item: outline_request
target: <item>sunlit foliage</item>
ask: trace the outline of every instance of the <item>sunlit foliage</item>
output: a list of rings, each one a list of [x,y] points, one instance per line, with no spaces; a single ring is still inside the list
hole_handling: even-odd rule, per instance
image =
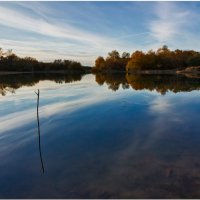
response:
[[[101,56],[96,59],[95,63],[95,67],[93,69],[94,72],[103,71],[125,71],[126,69],[126,65],[130,58],[130,54],[126,52],[125,52],[120,56],[119,52],[115,50],[113,51],[108,53],[108,55],[105,59],[102,57]]]
[[[190,66],[200,66],[200,52],[195,51],[191,50],[180,50],[178,49],[173,51],[169,49],[165,44],[162,48],[160,48],[155,51],[151,50],[147,52],[137,51],[133,52],[131,56],[129,55],[131,54],[124,52],[121,57],[119,53],[115,50],[107,54],[109,55],[105,59],[102,57],[98,57],[96,61],[95,62],[95,66],[93,69],[94,72],[101,71],[126,71],[128,72],[140,70],[178,70],[183,69]]]

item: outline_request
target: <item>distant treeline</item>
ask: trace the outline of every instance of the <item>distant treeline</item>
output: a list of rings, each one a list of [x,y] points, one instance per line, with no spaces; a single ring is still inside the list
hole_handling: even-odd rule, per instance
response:
[[[10,50],[4,52],[2,48],[0,48],[0,71],[24,71],[28,72],[41,71],[65,70],[69,71],[73,71],[84,72],[90,69],[89,67],[85,67],[81,65],[81,63],[75,61],[67,60],[63,60],[59,59],[54,61],[55,62],[47,62],[49,63],[44,62],[40,62],[35,59],[36,58],[29,57],[25,57],[23,58],[19,57]]]
[[[191,50],[180,50],[178,49],[174,51],[172,51],[165,45],[161,48],[160,48],[156,51],[151,50],[146,53],[141,51],[134,51],[131,56],[129,53],[125,52],[120,56],[119,52],[115,50],[109,53],[107,57],[105,58],[101,57],[101,56],[96,59],[95,63],[95,67],[93,68],[93,72],[104,71],[120,71],[129,72],[137,70],[164,70],[179,69],[177,70],[184,69],[190,66],[200,66],[200,52],[195,51]]]

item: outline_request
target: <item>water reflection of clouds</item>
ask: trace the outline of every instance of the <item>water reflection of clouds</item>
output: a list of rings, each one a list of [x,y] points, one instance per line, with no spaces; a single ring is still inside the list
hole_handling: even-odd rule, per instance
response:
[[[149,127],[149,132],[148,139],[146,142],[146,146],[149,148],[154,143],[158,140],[164,138],[164,135],[166,135],[171,131],[173,130],[173,126],[178,125],[184,121],[184,118],[181,116],[180,111],[176,104],[178,102],[174,102],[173,96],[167,95],[165,96],[158,96],[153,99],[150,103],[148,112],[152,118],[151,123]]]
[[[149,133],[146,139],[144,146],[147,149],[151,147],[159,141],[172,140],[173,143],[173,137],[180,137],[178,133],[185,133],[189,130],[186,129],[186,125],[191,123],[191,120],[196,121],[195,115],[196,116],[198,112],[191,109],[197,103],[198,99],[199,93],[193,92],[188,93],[181,93],[174,95],[172,92],[164,96],[155,96],[153,100],[149,103],[149,107],[148,112],[151,117],[151,123],[149,124],[148,131]],[[192,132],[192,128],[188,131]]]
[[[113,99],[121,97],[125,95],[130,95],[133,91],[129,91],[125,94],[123,90],[120,90],[116,93],[108,92],[105,87],[100,87],[96,88],[96,85],[92,82],[92,78],[90,76],[82,79],[81,83],[61,84],[56,84],[49,81],[39,82],[39,84],[31,88],[29,87],[20,88],[16,94],[17,95],[12,95],[1,98],[0,103],[0,113],[2,113],[2,116],[0,116],[0,122],[1,132],[11,130],[24,125],[34,120],[35,118],[35,96],[33,92],[35,88],[41,88],[40,111],[40,117],[49,117],[57,113],[66,111],[68,112],[72,112],[82,107],[94,104],[105,100]],[[181,122],[181,120],[177,114],[179,112],[174,112],[174,109],[176,109],[176,103],[173,99],[174,95],[169,95],[163,96],[155,94],[147,93],[145,91],[137,92],[137,94],[142,97],[138,100],[134,98],[134,103],[141,104],[141,99],[145,104],[149,104],[149,112],[158,116],[162,117],[165,115],[170,114],[170,120],[177,122]],[[127,105],[129,100],[125,99],[125,100],[120,103]],[[11,102],[16,106],[11,108],[11,104],[8,103]],[[90,87],[87,91],[87,83]],[[27,103],[27,107],[23,106]],[[179,103],[181,100],[179,97]],[[183,100],[186,101],[186,98]],[[6,106],[5,101],[7,104]]]
[[[163,113],[170,112],[173,107],[173,106],[172,102],[168,99],[167,98],[163,98],[163,96],[159,96],[157,97],[151,102],[150,107],[150,111],[154,113],[156,112],[157,113]]]
[[[192,194],[193,190],[188,191],[185,193],[185,189],[192,185],[199,186],[199,169],[195,166],[199,161],[199,153],[194,154],[190,153],[194,150],[192,144],[195,145],[191,136],[187,137],[188,132],[193,135],[199,131],[192,127],[191,126],[189,131],[184,129],[193,123],[197,120],[198,112],[194,112],[190,109],[192,104],[198,100],[197,96],[188,93],[177,95],[168,95],[164,97],[156,96],[149,103],[149,109],[145,115],[149,113],[151,117],[146,120],[145,117],[142,127],[139,122],[136,127],[132,130],[135,136],[129,139],[130,143],[119,152],[112,156],[112,164],[110,168],[110,172],[102,182],[107,185],[106,189],[102,186],[105,190],[107,192],[115,191],[116,194],[119,189],[123,193],[124,197],[130,197],[138,196],[143,198],[147,198],[152,195],[159,194],[163,194],[167,197],[177,193],[184,194]],[[172,189],[171,184],[178,189],[176,192]],[[188,109],[189,118],[184,110],[184,108]],[[127,184],[128,185],[133,188],[127,189]],[[187,120],[191,117],[193,120],[189,121]]]
[[[2,116],[0,117],[0,121],[1,133],[5,132],[6,131],[10,131],[19,127],[24,126],[29,123],[35,121],[36,117],[36,109],[27,109],[29,110],[15,112],[8,115]],[[69,111],[69,112],[79,108],[82,106],[86,106],[87,105],[80,101],[73,101],[73,103],[69,103],[69,102],[64,103],[62,102],[45,105],[40,107],[40,116],[41,118],[45,117],[50,117],[55,114],[60,112]]]
[[[114,96],[110,93],[109,95],[106,91],[102,91],[97,90],[89,91],[89,90],[85,92],[83,89],[79,89],[71,87],[72,88],[66,87],[61,87],[54,90],[48,91],[46,87],[46,91],[42,89],[40,99],[40,109],[39,107],[40,118],[47,118],[58,113],[68,112],[68,114],[81,108],[100,102],[114,99],[121,96]],[[26,91],[13,99],[14,103],[20,107],[15,109],[19,110],[16,113],[14,108],[9,108],[11,107],[5,106],[8,114],[0,116],[0,121],[1,133],[6,131],[10,131],[25,125],[31,122],[35,121],[36,117],[36,102],[36,97],[33,95],[28,95]],[[31,101],[29,109],[23,107],[23,101],[27,101],[29,100]],[[29,88],[28,94],[32,94],[34,90]],[[2,107],[5,101],[1,101],[1,105]]]
[[[64,84],[57,84],[53,82],[49,81],[40,82],[32,87],[23,87],[17,90],[16,89],[16,94],[10,94],[0,98],[0,130],[1,158],[4,154],[4,156],[13,150],[25,144],[36,136],[36,99],[34,92],[35,89],[39,88],[41,92],[40,99],[40,105],[39,109],[41,124],[45,123],[45,129],[41,129],[43,134],[49,131],[48,127],[54,126],[51,122],[54,116],[63,114],[66,116],[73,112],[77,111],[82,108],[93,105],[99,102],[108,101],[119,97],[119,95],[113,96],[113,93],[107,93],[104,87],[99,87],[97,91],[97,84],[93,81],[91,83],[91,76],[88,76],[80,82]]]
[[[93,79],[92,83],[91,78],[87,78],[79,82],[64,84],[57,84],[49,81],[45,81],[45,83],[40,82],[36,85],[32,87],[23,87],[17,90],[16,94],[12,95],[8,95],[2,98],[0,102],[0,136],[2,145],[1,146],[1,157],[5,152],[9,152],[25,144],[36,136],[35,134],[36,130],[36,97],[34,93],[34,89],[40,88],[41,93],[40,98],[40,105],[39,110],[41,125],[45,127],[42,131],[42,134],[47,133],[49,129],[56,125],[52,123],[52,119],[54,122],[54,117],[61,115],[61,117],[69,115],[83,108],[90,107],[96,104],[110,101],[119,99],[122,97],[124,97],[126,103],[126,95],[130,95],[134,94],[133,91],[130,92],[122,90],[118,90],[117,92],[113,92],[107,89],[107,87],[99,87]],[[144,104],[141,101],[140,94],[135,98],[133,103]]]
[[[27,87],[19,89],[19,93],[15,95],[10,96],[6,96],[3,100],[3,97],[0,102],[1,109],[0,124],[1,133],[6,131],[10,131],[35,121],[36,111],[34,107],[36,100],[33,92],[35,88],[41,88],[40,111],[40,115],[41,119],[51,117],[51,116],[59,113],[66,112],[70,113],[84,107],[100,102],[114,99],[133,94],[133,91],[126,91],[126,95],[122,89],[115,93],[107,91],[106,87],[96,87],[96,84],[92,83],[91,76],[88,80],[83,78],[83,83],[60,84],[56,84],[45,80],[45,83],[40,82],[39,85],[32,87],[34,88]],[[155,94],[147,93],[144,91],[139,91],[135,97],[133,102],[128,99],[124,98],[120,103],[127,107],[128,102],[136,104],[142,104],[149,105],[149,112],[158,118],[156,127],[157,126],[156,130],[170,120],[179,123],[183,123],[183,118],[178,114],[182,110],[176,111],[178,105],[174,101],[174,95],[169,95],[163,96]],[[10,104],[6,105],[5,103],[10,101],[17,107],[12,109]],[[90,87],[87,91],[87,84],[90,84]],[[24,104],[29,101],[26,108]],[[187,100],[187,98],[184,98],[184,104]],[[80,85],[85,86],[80,89]],[[181,100],[179,97],[179,103]]]
[[[37,184],[31,184],[31,189],[39,195],[46,194],[52,195],[57,192],[61,195],[66,195],[66,191],[77,191],[81,195],[88,193],[93,194],[95,199],[99,195],[122,195],[127,198],[136,196],[147,198],[155,193],[164,194],[170,198],[169,192],[166,188],[172,185],[179,189],[188,181],[182,180],[187,176],[194,177],[199,174],[198,168],[193,166],[194,162],[198,164],[199,153],[191,154],[194,144],[192,137],[187,137],[187,132],[198,133],[198,123],[195,127],[193,123],[197,121],[198,111],[191,109],[193,104],[199,105],[199,93],[181,93],[177,94],[169,93],[163,96],[156,92],[127,90],[120,90],[113,92],[105,87],[100,87],[93,83],[80,84],[80,83],[65,84],[52,86],[47,84],[41,89],[40,110],[41,129],[43,134],[47,136],[43,141],[48,169],[48,175]],[[0,115],[0,142],[1,148],[0,157],[4,158],[10,151],[18,152],[10,158],[2,159],[5,164],[8,159],[19,159],[18,151],[12,151],[28,143],[36,135],[36,98],[33,94],[33,87],[12,96],[9,101],[18,101],[18,108],[14,111],[10,111],[11,107],[5,104],[6,100],[0,105],[1,109],[6,109],[5,115]],[[27,170],[39,171],[36,165],[31,165]],[[32,144],[22,148],[23,153],[31,153],[27,150]],[[27,101],[31,101],[25,108],[24,105]],[[41,185],[46,186],[44,191]],[[198,145],[195,150],[199,150]],[[33,155],[28,155],[32,159]]]

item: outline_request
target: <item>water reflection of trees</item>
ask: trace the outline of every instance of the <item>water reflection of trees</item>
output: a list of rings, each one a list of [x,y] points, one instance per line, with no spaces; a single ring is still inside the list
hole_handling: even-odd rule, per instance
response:
[[[169,91],[171,91],[175,93],[183,91],[183,92],[195,90],[200,90],[200,78],[188,77],[181,75],[149,75],[117,73],[97,73],[95,76],[96,82],[100,85],[107,84],[108,88],[116,92],[120,87],[127,90],[130,86],[135,90],[141,90],[146,89],[151,91],[155,90],[160,93],[164,94]],[[16,89],[17,89],[23,86],[33,86],[40,81],[48,80],[53,81],[57,83],[69,83],[75,81],[81,81],[83,74],[78,74],[80,73],[74,74],[48,74],[42,73],[44,74],[31,74],[5,75],[1,76],[0,81],[0,94],[4,96],[9,92],[14,93]]]
[[[82,78],[83,74],[76,73],[72,74],[58,74],[48,73],[36,74],[32,73],[34,74],[18,74],[6,75],[2,75],[0,78],[0,93],[3,97],[4,96],[9,92],[14,93],[16,89],[17,89],[23,86],[33,86],[41,81],[48,80],[53,81],[57,83],[69,83],[75,81],[80,81]]]
[[[135,90],[141,90],[146,89],[151,91],[155,90],[160,93],[164,94],[169,91],[171,91],[175,93],[183,91],[183,92],[195,90],[199,90],[200,88],[200,79],[196,78],[188,77],[186,77],[182,75],[148,75],[142,74],[144,75],[138,74],[111,74],[104,74],[100,73],[102,74],[96,74],[96,82],[101,85],[105,83],[107,84],[109,89],[111,89],[115,91],[119,89],[121,87],[120,86],[124,89],[131,87]]]
[[[109,89],[111,89],[115,91],[119,89],[120,87],[120,86],[124,89],[128,89],[129,87],[129,85],[126,79],[126,78],[125,74],[117,73],[99,73],[97,74],[96,75],[96,81],[99,85],[103,85],[105,83],[107,84]]]

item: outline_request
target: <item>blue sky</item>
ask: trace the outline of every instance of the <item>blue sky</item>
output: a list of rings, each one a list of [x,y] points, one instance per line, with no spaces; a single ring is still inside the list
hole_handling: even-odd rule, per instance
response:
[[[156,49],[166,44],[172,49],[192,49],[200,51],[200,2],[0,2],[0,46],[4,49],[12,49],[18,56],[31,56],[43,61],[51,61],[55,59],[70,59],[79,61],[85,65],[93,65],[97,55],[106,56],[108,52],[116,49],[121,53],[124,51],[132,52],[137,49],[145,51],[152,49]]]

